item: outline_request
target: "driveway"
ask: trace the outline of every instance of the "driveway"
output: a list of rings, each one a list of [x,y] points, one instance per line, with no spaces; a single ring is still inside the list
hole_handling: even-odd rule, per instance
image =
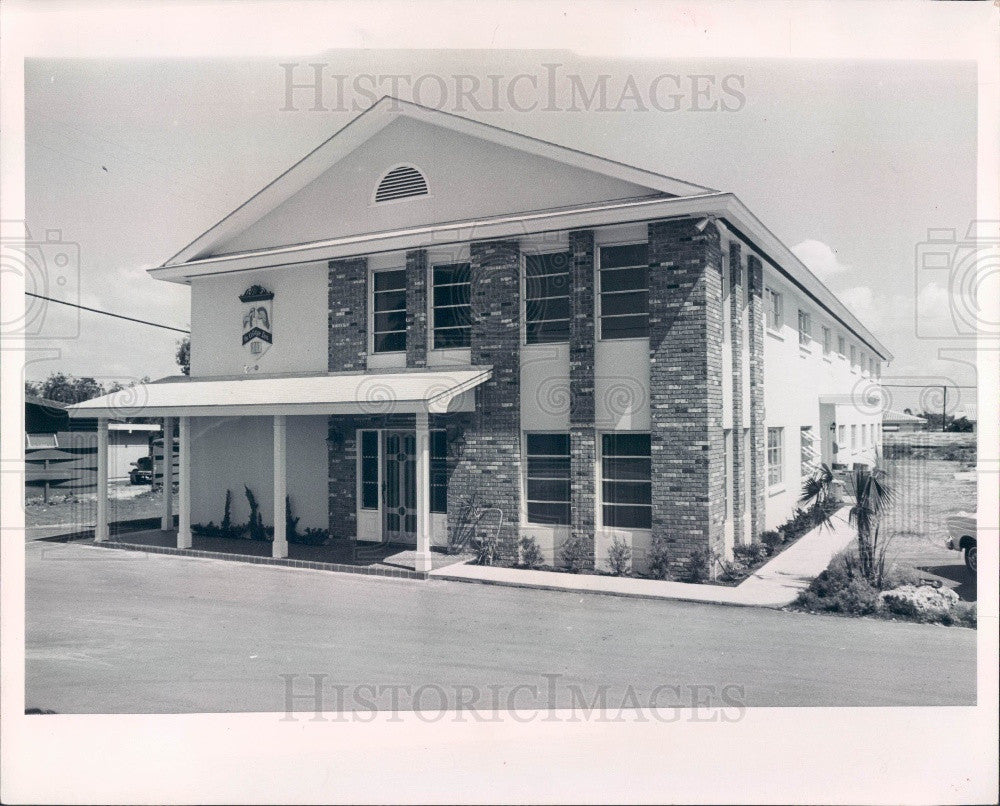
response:
[[[40,542],[26,544],[26,707],[66,713],[275,712],[316,709],[315,692],[320,691],[322,710],[335,710],[338,696],[348,710],[456,706],[478,709],[495,702],[516,707],[567,707],[602,700],[611,708],[650,704],[690,706],[957,705],[975,703],[975,630],[744,608],[497,587],[454,582],[395,580]]]

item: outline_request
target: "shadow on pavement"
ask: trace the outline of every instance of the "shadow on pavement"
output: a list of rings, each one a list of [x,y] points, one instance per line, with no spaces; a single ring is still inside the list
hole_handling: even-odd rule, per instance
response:
[[[938,577],[944,581],[958,583],[954,585],[949,585],[963,601],[977,602],[977,579],[964,565],[950,564],[951,565],[918,566],[916,570]]]

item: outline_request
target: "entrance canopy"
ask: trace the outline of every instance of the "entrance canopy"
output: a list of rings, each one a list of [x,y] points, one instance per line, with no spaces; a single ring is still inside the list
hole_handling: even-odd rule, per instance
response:
[[[140,384],[68,407],[71,417],[108,418],[303,415],[341,414],[430,414],[473,410],[474,402],[470,391],[491,377],[492,367],[477,366],[458,368],[431,368],[405,371],[368,373],[329,373],[200,379],[181,376]]]

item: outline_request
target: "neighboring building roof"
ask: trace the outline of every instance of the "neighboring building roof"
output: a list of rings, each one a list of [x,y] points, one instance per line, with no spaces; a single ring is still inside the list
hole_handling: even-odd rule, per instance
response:
[[[144,416],[242,416],[288,414],[366,414],[430,412],[444,413],[454,398],[488,380],[492,374],[492,367],[439,368],[414,371],[333,373],[315,373],[307,375],[243,376],[204,380],[184,376],[166,378],[69,406],[70,417],[111,417],[127,406],[135,407],[135,400],[142,400],[141,411]]]
[[[957,408],[953,414],[954,419],[958,419],[964,417],[971,422],[978,422],[978,403],[963,403]]]
[[[39,406],[51,409],[66,409],[68,405],[61,402],[37,396],[25,394],[25,403]]]
[[[897,411],[887,410],[883,415],[883,424],[909,423],[927,423],[927,419],[922,417]]]

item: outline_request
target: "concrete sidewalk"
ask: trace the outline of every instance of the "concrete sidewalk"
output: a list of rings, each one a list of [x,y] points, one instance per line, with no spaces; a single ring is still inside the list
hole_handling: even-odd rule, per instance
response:
[[[825,569],[833,556],[848,545],[856,537],[846,520],[846,507],[833,516],[833,526],[814,529],[765,565],[738,586],[699,584],[633,578],[472,565],[466,564],[448,566],[431,572],[431,578],[448,580],[582,593],[596,593],[636,598],[674,600],[731,605],[779,608],[789,605],[816,575]]]

